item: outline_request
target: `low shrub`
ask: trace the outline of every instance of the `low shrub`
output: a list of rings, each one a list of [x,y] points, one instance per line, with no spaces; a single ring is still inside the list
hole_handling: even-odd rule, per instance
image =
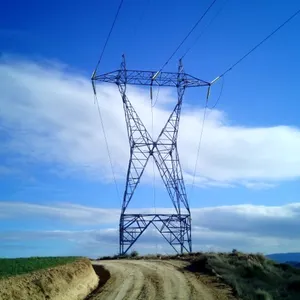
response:
[[[139,256],[139,253],[135,250],[133,250],[130,255],[131,258],[134,258]]]

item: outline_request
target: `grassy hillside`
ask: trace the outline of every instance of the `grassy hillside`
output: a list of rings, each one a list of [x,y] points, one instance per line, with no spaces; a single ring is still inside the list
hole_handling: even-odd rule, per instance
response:
[[[231,286],[239,297],[244,300],[284,300],[300,300],[300,269],[297,269],[287,264],[280,264],[268,259],[264,256],[260,254],[244,254],[236,251],[232,253],[215,253],[201,254],[191,257],[191,265],[189,269],[194,272],[198,272],[209,273],[216,276],[221,280]]]
[[[8,259],[0,258],[0,278],[12,276],[31,272],[42,269],[53,267],[71,262],[75,261],[78,257],[32,257],[28,258],[22,258]]]

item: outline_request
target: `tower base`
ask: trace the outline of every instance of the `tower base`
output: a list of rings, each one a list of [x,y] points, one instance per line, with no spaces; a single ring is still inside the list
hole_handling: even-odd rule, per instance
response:
[[[177,253],[192,252],[191,233],[191,219],[190,214],[125,214],[121,214],[120,221],[120,255],[125,255],[128,251],[147,228],[150,224],[154,225],[164,238],[173,248]]]

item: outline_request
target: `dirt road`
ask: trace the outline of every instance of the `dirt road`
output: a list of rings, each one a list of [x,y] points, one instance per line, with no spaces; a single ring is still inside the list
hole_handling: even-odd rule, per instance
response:
[[[100,291],[88,299],[97,300],[123,300],[127,299],[134,300],[139,299],[148,300],[152,299],[169,300],[181,299],[186,300],[190,300],[195,299],[199,300],[232,299],[227,293],[206,285],[194,274],[183,269],[186,263],[179,261],[141,260],[115,260],[111,261],[99,261],[92,263],[102,265],[110,274],[110,278],[100,290]]]

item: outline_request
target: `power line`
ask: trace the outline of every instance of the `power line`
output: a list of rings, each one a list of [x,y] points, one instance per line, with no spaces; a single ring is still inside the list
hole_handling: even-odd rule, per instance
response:
[[[152,157],[152,164],[153,180],[152,184],[153,190],[153,196],[154,210],[155,215],[156,213],[156,183],[155,168],[155,164],[153,156]],[[151,106],[151,122],[152,138],[154,138],[154,116],[153,109],[158,99],[159,94],[159,90],[160,86],[159,85],[158,90],[156,95],[156,99],[154,105],[153,104],[153,100],[151,96],[150,108]],[[157,250],[158,246],[156,241],[156,255],[158,251]]]
[[[151,104],[153,108],[155,106],[157,102],[159,97],[160,87],[159,85],[158,88],[155,101],[153,105],[152,104],[152,98],[151,100]]]
[[[218,0],[214,0],[207,9],[204,13],[198,20],[192,28],[181,42],[177,47],[175,50],[167,60],[161,68],[157,73],[157,74],[161,72],[164,68],[174,56],[180,48],[188,38],[191,34],[196,28],[205,16],[215,3]]]
[[[214,80],[212,83],[217,81],[217,80],[221,78],[223,79],[221,88],[219,96],[216,102],[212,108],[211,109],[215,108],[219,101],[221,97],[223,91],[224,83],[224,75],[228,73],[230,71],[237,65],[241,62],[254,51],[265,42],[272,36],[289,22],[296,16],[300,13],[300,9],[297,11],[283,23],[273,31],[265,38],[248,52],[241,58],[229,68]],[[191,192],[192,193],[194,187],[196,172],[198,164],[199,157],[202,141],[203,134],[206,115],[207,110],[208,106],[208,102],[207,100],[206,105],[204,111],[202,126],[198,147],[196,160],[193,177]]]
[[[107,45],[109,40],[114,27],[120,11],[124,0],[121,0],[116,14],[108,35],[105,42],[104,46],[100,55],[100,57],[98,61],[95,69],[95,74],[99,66],[105,51]]]
[[[265,42],[272,36],[289,22],[297,15],[300,13],[300,9],[297,11],[283,23],[272,32],[265,38],[248,52],[235,63],[218,77],[219,78],[223,77],[226,74],[230,71],[237,65],[241,62],[254,51]]]
[[[207,107],[209,110],[208,114],[206,114],[206,120],[207,118],[210,114],[211,114],[212,110],[216,107],[220,100],[222,96],[223,92],[225,77],[222,77],[222,82],[220,90],[219,95],[216,101],[212,107],[208,107],[207,105]]]
[[[210,21],[204,28],[194,41],[192,45],[188,48],[181,58],[182,60],[190,51],[197,43],[200,38],[201,38],[205,31],[205,29],[207,29],[219,15],[221,13],[228,1],[229,0],[225,0],[222,7],[221,7]]]
[[[196,159],[194,171],[193,176],[191,191],[191,195],[190,198],[191,200],[192,193],[194,188],[195,180],[196,173],[198,164],[199,156],[202,143],[203,134],[205,122],[206,116],[208,105],[208,101],[206,101],[206,104],[204,110],[202,125],[199,141],[198,146]]]
[[[154,160],[152,156],[152,160],[153,178],[153,198],[155,213],[156,215],[156,186],[155,169]],[[154,138],[154,115],[153,108],[154,106],[152,102],[154,101],[151,98],[151,104],[150,102],[151,110],[151,124],[152,138]],[[158,98],[158,94],[157,92],[157,96]],[[157,102],[157,97],[156,100]],[[158,91],[159,93],[159,90]]]
[[[222,82],[220,92],[218,98],[213,106],[210,108],[208,109],[214,109],[217,105],[219,102],[223,92],[224,84],[224,78],[226,77],[222,77]]]
[[[113,177],[117,194],[117,195],[121,202],[121,199],[119,189],[118,187],[116,178],[113,165],[112,162],[112,160],[109,148],[108,141],[106,133],[102,116],[100,108],[98,101],[97,95],[94,95],[97,106],[99,117],[102,129],[108,155]]]
[[[96,102],[99,116],[102,129],[105,141],[107,151],[114,181],[117,194],[117,197],[121,200],[119,189],[117,183],[111,156],[110,152],[107,138],[105,129],[101,112],[97,96],[95,87],[93,82],[94,96],[94,102]],[[107,37],[103,48],[98,61],[95,69],[94,73],[95,75],[100,64],[105,51],[112,32],[113,30],[120,11],[124,0],[121,0],[117,11],[115,16],[111,27]]]

